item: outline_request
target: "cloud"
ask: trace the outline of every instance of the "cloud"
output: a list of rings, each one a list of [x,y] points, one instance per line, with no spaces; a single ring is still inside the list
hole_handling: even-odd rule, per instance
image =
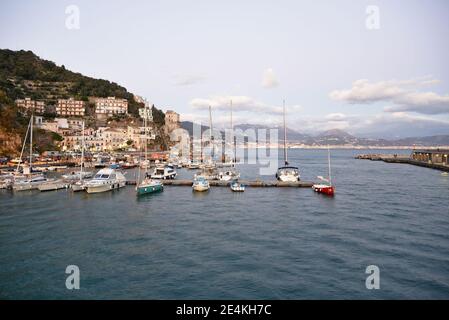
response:
[[[205,81],[206,78],[204,76],[198,75],[177,75],[173,77],[175,81],[174,82],[175,85],[178,86],[189,86],[197,84],[199,84]]]
[[[449,95],[442,95],[432,92],[422,92],[416,91],[425,86],[432,85],[440,82],[437,79],[422,78],[406,80],[397,80],[383,81],[372,83],[365,79],[358,80],[352,83],[352,89],[342,90],[335,90],[330,93],[330,98],[334,100],[346,102],[352,104],[370,104],[378,102],[389,102],[394,104],[384,110],[388,112],[403,112],[407,111],[425,114],[442,114],[449,113]]]
[[[273,88],[278,86],[279,84],[279,82],[276,77],[272,68],[268,68],[264,71],[262,79],[262,86],[265,88]]]
[[[259,101],[249,96],[229,96],[217,95],[206,98],[195,98],[190,101],[190,106],[195,109],[200,110],[206,110],[210,106],[215,110],[229,112],[230,110],[230,104],[232,100],[233,112],[248,112],[260,114],[261,113],[273,115],[283,115],[283,106],[279,105],[270,105]],[[289,106],[286,106],[286,114],[293,114],[302,111],[302,107],[298,105],[293,105]]]

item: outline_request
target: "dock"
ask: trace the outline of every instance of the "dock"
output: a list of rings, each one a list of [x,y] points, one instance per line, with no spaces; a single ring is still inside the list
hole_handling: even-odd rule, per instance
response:
[[[414,151],[411,156],[407,155],[389,154],[366,154],[358,155],[354,158],[358,159],[376,161],[382,161],[387,163],[408,164],[442,171],[449,172],[449,165],[447,164],[448,154],[449,152],[443,153],[439,151],[426,151],[426,153],[423,153],[420,151]],[[425,154],[425,158],[423,155],[421,154]]]
[[[314,183],[309,181],[289,182],[274,181],[250,180],[237,180],[244,185],[248,187],[263,188],[272,187],[287,188],[285,187],[298,188],[311,188]],[[186,179],[182,180],[176,180],[162,180],[164,186],[186,186],[191,187],[193,183],[193,180]],[[210,187],[229,187],[230,183],[229,181],[209,180]],[[137,183],[134,181],[130,181],[126,183],[131,185]]]

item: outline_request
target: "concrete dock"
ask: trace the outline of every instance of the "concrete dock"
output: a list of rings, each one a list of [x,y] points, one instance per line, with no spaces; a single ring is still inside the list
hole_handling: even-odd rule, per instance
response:
[[[290,182],[272,181],[252,180],[254,181],[244,180],[240,180],[239,178],[239,182],[249,187],[265,188],[266,187],[282,187],[305,188],[310,188],[315,183],[308,181]],[[161,180],[164,186],[187,186],[191,187],[193,183],[193,180]],[[215,180],[210,180],[209,183],[211,187],[229,187],[230,182]]]
[[[387,163],[391,163],[408,164],[423,167],[429,168],[446,172],[449,172],[449,166],[444,163],[435,163],[431,160],[423,161],[413,159],[409,156],[405,155],[379,154],[362,154],[364,155],[359,155],[354,158],[359,159],[375,161],[382,161]]]

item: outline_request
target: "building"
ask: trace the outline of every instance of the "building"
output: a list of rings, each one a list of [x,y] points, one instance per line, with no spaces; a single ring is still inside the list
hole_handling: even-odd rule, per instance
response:
[[[168,110],[165,114],[165,129],[166,133],[169,133],[178,128],[180,128],[180,115],[177,113],[171,110]]]
[[[140,118],[145,119],[145,117],[147,121],[153,121],[152,107],[148,107],[146,108],[139,108],[139,114]]]
[[[427,150],[423,149],[425,150],[414,150],[411,155],[411,159],[418,161],[423,162],[430,164],[447,165],[449,165],[449,149],[443,149]]]
[[[23,99],[17,99],[15,102],[18,107],[24,110],[29,111],[34,111],[34,113],[39,114],[43,114],[45,111],[45,103],[42,101],[37,101],[33,100],[30,98],[27,98]]]
[[[78,100],[75,100],[72,98],[68,99],[59,99],[56,108],[56,114],[60,116],[85,116],[86,102]]]
[[[110,97],[106,98],[96,98],[95,103],[96,107],[96,111],[95,111],[97,115],[107,115],[109,116],[123,114],[127,114],[128,112],[128,102],[126,99],[122,99],[113,97]]]

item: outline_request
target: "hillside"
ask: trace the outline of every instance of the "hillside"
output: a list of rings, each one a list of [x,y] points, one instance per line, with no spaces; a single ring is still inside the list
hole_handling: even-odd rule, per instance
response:
[[[101,79],[95,79],[66,69],[64,65],[58,66],[53,62],[42,59],[30,51],[14,51],[0,48],[0,154],[18,154],[28,122],[18,111],[14,105],[14,100],[29,97],[33,99],[46,101],[47,105],[54,105],[58,99],[65,99],[71,97],[81,100],[88,101],[88,97],[104,97],[112,96],[128,99],[128,110],[131,115],[138,117],[138,109],[144,105],[134,100],[134,95],[116,83]],[[36,146],[36,150],[47,148],[56,148],[56,142],[61,138],[42,131],[40,135],[43,146]],[[160,128],[165,124],[165,114],[153,106],[153,115],[155,124]],[[92,113],[87,109],[87,114]],[[43,115],[51,117],[55,115]]]

